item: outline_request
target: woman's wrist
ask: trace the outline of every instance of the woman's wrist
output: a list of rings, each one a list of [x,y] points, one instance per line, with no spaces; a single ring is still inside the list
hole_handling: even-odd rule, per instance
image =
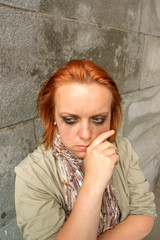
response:
[[[82,186],[81,191],[84,191],[85,194],[85,191],[87,195],[90,195],[95,197],[96,196],[102,200],[103,194],[105,189],[103,189],[105,188],[101,186],[90,179],[89,178],[85,178]]]

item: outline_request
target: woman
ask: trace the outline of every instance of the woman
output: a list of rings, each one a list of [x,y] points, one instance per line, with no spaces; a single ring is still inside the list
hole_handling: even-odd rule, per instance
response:
[[[16,186],[15,197],[17,217],[18,224],[25,239],[30,240],[30,239],[83,240],[98,240],[102,239],[107,240],[128,239],[138,240],[142,239],[151,231],[156,214],[153,193],[149,192],[149,187],[137,163],[137,156],[130,144],[125,138],[118,137],[117,133],[122,120],[121,99],[114,81],[104,70],[92,62],[87,60],[72,60],[63,68],[58,70],[44,85],[39,94],[37,106],[40,113],[41,120],[45,121],[45,127],[44,140],[42,145],[25,159],[15,168],[16,174]]]

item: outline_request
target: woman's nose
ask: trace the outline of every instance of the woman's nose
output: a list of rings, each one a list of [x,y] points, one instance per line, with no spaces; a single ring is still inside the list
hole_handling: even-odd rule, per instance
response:
[[[91,128],[88,123],[82,123],[79,130],[79,136],[81,139],[88,140],[91,138],[92,132]]]

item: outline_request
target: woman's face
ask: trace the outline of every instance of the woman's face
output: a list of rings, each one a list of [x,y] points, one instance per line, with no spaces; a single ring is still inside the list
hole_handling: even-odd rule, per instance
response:
[[[112,93],[108,88],[102,85],[95,83],[88,84],[74,83],[69,84],[65,84],[61,86],[56,90],[55,97],[55,120],[57,124],[58,131],[60,135],[62,143],[71,151],[75,154],[80,158],[84,158],[87,148],[98,135],[108,130],[110,130],[111,112]]]

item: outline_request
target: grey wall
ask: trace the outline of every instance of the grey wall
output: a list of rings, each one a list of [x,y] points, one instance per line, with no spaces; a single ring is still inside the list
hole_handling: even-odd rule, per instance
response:
[[[42,85],[51,74],[70,59],[85,58],[94,61],[105,69],[114,77],[123,97],[124,122],[119,134],[129,138],[140,157],[139,163],[146,177],[149,181],[153,190],[159,176],[160,156],[160,140],[159,136],[160,128],[160,0],[91,0],[56,0],[52,1],[46,0],[0,0],[1,26],[1,38],[0,49],[1,55],[0,68],[1,72],[0,89],[1,93],[0,132],[0,211],[0,239],[19,240],[21,236],[16,225],[14,205],[14,166],[35,149],[40,138],[40,126],[36,109],[36,101],[37,95]]]

